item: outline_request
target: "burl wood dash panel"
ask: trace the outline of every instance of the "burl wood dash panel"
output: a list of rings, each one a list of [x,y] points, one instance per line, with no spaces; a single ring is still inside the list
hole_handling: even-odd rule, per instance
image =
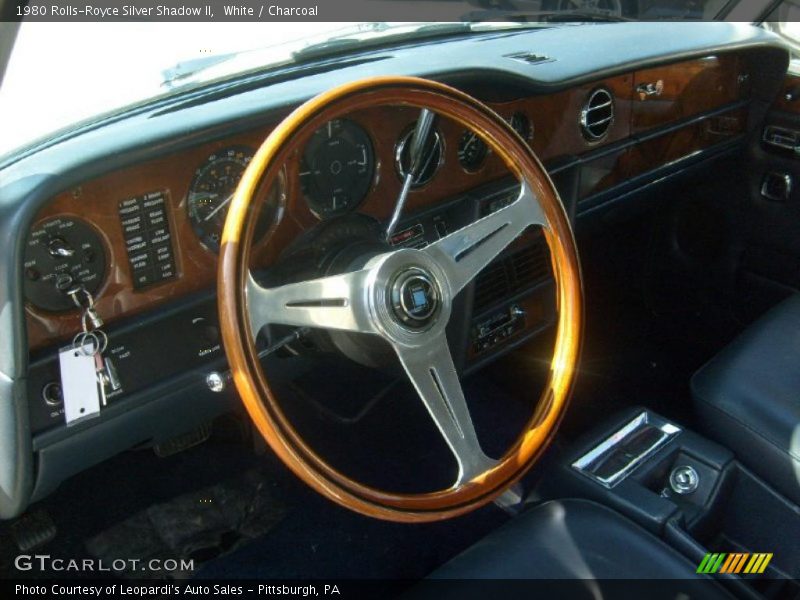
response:
[[[97,294],[97,309],[107,323],[151,309],[193,292],[213,289],[217,275],[217,256],[202,245],[192,229],[187,210],[187,194],[195,172],[211,154],[235,145],[257,149],[273,127],[264,127],[118,170],[58,194],[37,216],[36,223],[55,216],[78,216],[98,229],[107,252],[108,266],[105,282]],[[630,138],[632,134],[741,97],[742,89],[737,78],[743,62],[735,55],[696,60],[612,77],[550,94],[519,98],[511,101],[490,103],[490,107],[508,121],[514,113],[522,113],[532,125],[532,134],[527,141],[543,162],[567,156],[578,156],[599,147]],[[137,290],[133,285],[118,209],[121,200],[156,191],[166,192],[177,278]],[[412,108],[383,105],[353,113],[350,118],[366,130],[374,147],[376,167],[372,184],[358,210],[382,220],[389,218],[402,184],[394,164],[397,141],[414,125],[418,112]],[[491,152],[477,171],[466,171],[458,162],[458,145],[463,129],[454,122],[438,118],[436,126],[444,142],[444,157],[440,168],[429,184],[410,192],[406,212],[424,208],[508,175],[507,167]],[[258,244],[253,254],[259,265],[269,265],[292,239],[319,221],[306,204],[299,182],[300,157],[297,151],[285,166],[282,183],[283,215],[272,236]],[[602,190],[638,172],[708,143],[698,132],[682,143],[682,136],[644,146],[636,154],[615,159],[619,166],[607,169],[587,193]],[[27,304],[26,308],[29,348],[35,349],[71,338],[80,328],[78,310],[52,314]],[[579,123],[580,112],[592,91],[601,85],[614,96],[615,118],[605,138],[593,144],[585,139]],[[635,91],[637,83],[662,78],[665,86],[658,103],[651,98],[642,101]],[[260,198],[262,202],[268,197],[264,190]]]
[[[597,158],[581,166],[581,173],[579,199],[583,199],[611,188],[637,176],[642,175],[660,167],[691,156],[715,145],[733,139],[745,131],[748,111],[744,108],[735,108],[717,115],[706,118],[643,140],[633,146]]]
[[[634,98],[631,125],[632,133],[639,133],[656,127],[670,124],[742,99],[749,93],[749,78],[744,71],[745,63],[742,57],[736,53],[709,57],[637,71],[634,80]]]

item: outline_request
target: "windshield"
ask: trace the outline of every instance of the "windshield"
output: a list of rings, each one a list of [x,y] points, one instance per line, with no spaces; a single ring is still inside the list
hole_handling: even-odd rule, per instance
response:
[[[452,35],[503,28],[533,27],[563,22],[627,20],[631,18],[709,18],[717,14],[726,0],[654,0],[639,3],[636,15],[628,8],[634,4],[611,0],[566,0],[555,3],[558,10],[519,10],[513,2],[503,3],[504,8],[485,9],[489,2],[464,3],[466,22],[437,23],[247,22],[223,23],[207,22],[121,23],[103,22],[86,23],[22,22],[0,91],[0,157],[95,117],[147,100],[174,93],[246,72],[305,62],[359,47],[402,40]]]
[[[265,46],[266,38],[274,45],[303,39],[312,32],[319,34],[332,33],[349,25],[345,23],[288,23],[272,27],[259,23],[239,23],[228,25],[213,23],[22,23],[0,92],[0,155],[50,133],[91,117],[147,99],[169,93],[173,88],[164,83],[164,71],[188,60],[244,51]]]

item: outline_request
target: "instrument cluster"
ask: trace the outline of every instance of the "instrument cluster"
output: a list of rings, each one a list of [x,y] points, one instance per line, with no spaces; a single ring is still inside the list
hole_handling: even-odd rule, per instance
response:
[[[111,220],[65,211],[51,211],[29,233],[24,263],[25,293],[30,306],[47,313],[68,313],[77,309],[69,291],[80,286],[93,295],[102,295],[106,282],[115,281],[115,291],[127,279],[130,294],[193,275],[181,270],[181,256],[187,257],[186,235],[196,237],[201,253],[208,255],[209,277],[213,277],[215,255],[219,252],[227,211],[241,178],[253,158],[260,135],[254,135],[206,153],[195,152],[192,161],[196,166],[185,177],[188,188],[181,187],[177,173],[148,189],[136,191],[132,180],[121,197],[111,201]],[[397,181],[386,189],[402,185],[411,167],[415,120],[399,126],[389,140],[380,138],[379,121],[369,121],[357,115],[328,122],[307,139],[296,165],[286,166],[253,214],[256,221],[254,243],[264,240],[279,225],[288,205],[305,207],[312,221],[325,221],[360,210],[367,197],[389,177]],[[436,180],[450,156],[464,173],[475,174],[485,169],[491,150],[473,131],[461,130],[454,123],[434,122],[419,150],[410,188],[418,191]],[[523,112],[516,111],[507,120],[522,138],[530,143],[533,133],[532,122]],[[188,286],[185,281],[174,289],[175,293]],[[387,202],[395,200],[393,192],[388,193]],[[452,143],[452,154],[448,154],[448,143]],[[120,278],[120,268],[128,275]],[[297,196],[289,202],[290,193]]]

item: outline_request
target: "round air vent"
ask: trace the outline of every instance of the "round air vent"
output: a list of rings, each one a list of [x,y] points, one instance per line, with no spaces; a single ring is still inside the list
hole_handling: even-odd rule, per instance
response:
[[[613,122],[614,116],[614,108],[613,99],[609,91],[603,88],[597,88],[590,95],[580,114],[580,123],[584,135],[586,139],[592,142],[598,141],[605,137]]]
[[[429,135],[423,148],[422,165],[417,176],[411,184],[413,188],[421,187],[431,180],[443,162],[444,158],[442,138],[435,128]],[[400,138],[395,150],[395,161],[397,170],[401,180],[405,178],[411,163],[410,142],[413,135],[413,127]]]

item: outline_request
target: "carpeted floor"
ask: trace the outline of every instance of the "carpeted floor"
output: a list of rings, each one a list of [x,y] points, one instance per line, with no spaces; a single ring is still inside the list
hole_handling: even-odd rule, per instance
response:
[[[55,539],[35,551],[62,558],[97,557],[109,561],[118,557],[145,559],[154,557],[193,558],[201,576],[238,577],[325,577],[419,578],[510,518],[494,505],[455,521],[426,525],[399,525],[361,517],[324,500],[289,473],[270,451],[257,455],[233,418],[219,423],[210,441],[173,456],[158,459],[150,450],[129,451],[65,482],[57,492],[31,509],[47,511],[59,529]],[[300,399],[292,410],[317,432],[312,438],[322,451],[338,447],[334,460],[351,460],[351,472],[396,491],[410,487],[431,490],[444,481],[448,485],[455,465],[410,387],[401,384],[357,424],[342,425]],[[489,382],[476,378],[466,388],[478,420],[480,437],[497,441],[514,436],[522,409]],[[10,567],[15,551],[8,535],[2,535],[2,574],[9,577],[14,574]],[[120,573],[125,578],[145,577],[147,573]],[[493,453],[493,443],[486,443],[488,452]]]

